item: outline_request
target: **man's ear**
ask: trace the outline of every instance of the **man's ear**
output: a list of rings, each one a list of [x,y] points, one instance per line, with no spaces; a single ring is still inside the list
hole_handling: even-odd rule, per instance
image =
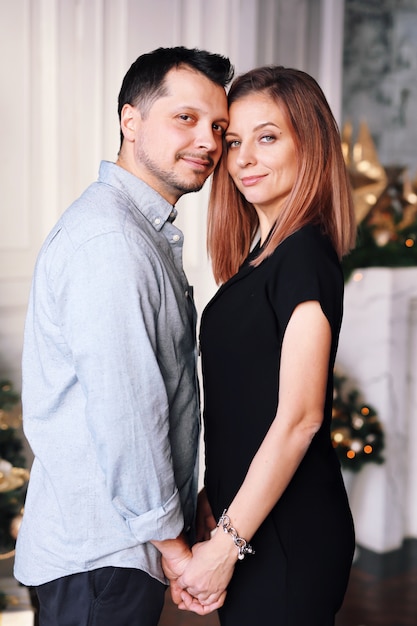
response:
[[[136,136],[137,125],[139,124],[141,118],[138,110],[133,106],[129,104],[125,104],[122,109],[121,113],[121,117],[120,126],[125,140],[130,141],[134,141]]]

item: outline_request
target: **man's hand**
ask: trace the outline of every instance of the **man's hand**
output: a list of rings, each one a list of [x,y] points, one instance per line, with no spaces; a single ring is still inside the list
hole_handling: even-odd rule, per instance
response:
[[[166,557],[162,554],[162,565],[164,572],[170,583],[170,590],[172,599],[175,604],[178,605],[183,601],[182,595],[183,589],[178,583],[178,579],[183,573],[188,562],[192,556],[191,550],[188,547],[188,552],[183,552],[179,553],[178,557]],[[191,595],[190,598],[184,598],[189,602],[192,600]]]

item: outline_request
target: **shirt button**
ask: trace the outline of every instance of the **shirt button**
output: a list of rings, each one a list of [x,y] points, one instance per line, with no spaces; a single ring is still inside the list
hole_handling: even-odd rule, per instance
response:
[[[161,223],[161,219],[160,218],[156,218],[154,221],[154,222],[155,225],[159,225]]]
[[[189,295],[189,291],[187,289],[185,292],[185,296],[187,299]]]
[[[172,239],[173,239],[174,242],[176,242],[180,240],[180,236],[176,234],[177,235],[174,235]]]

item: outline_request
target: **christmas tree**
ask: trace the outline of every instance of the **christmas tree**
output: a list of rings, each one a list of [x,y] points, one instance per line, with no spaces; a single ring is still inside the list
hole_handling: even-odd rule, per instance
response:
[[[383,463],[382,451],[384,447],[384,433],[378,417],[373,407],[362,401],[359,390],[350,388],[346,377],[334,371],[334,388],[332,422],[332,441],[338,455],[342,468],[358,472],[365,463],[372,462],[379,464]]]
[[[18,408],[19,396],[14,390],[10,381],[0,379],[0,559],[6,559],[13,556],[16,539],[21,520],[28,476],[25,466],[25,460],[22,441],[19,431],[21,420],[20,412],[16,413],[15,409]],[[0,591],[0,611],[7,606],[7,597]]]

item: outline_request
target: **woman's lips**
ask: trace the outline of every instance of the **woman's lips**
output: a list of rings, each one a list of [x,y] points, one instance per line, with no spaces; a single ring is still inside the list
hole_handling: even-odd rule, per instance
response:
[[[241,177],[241,182],[244,187],[248,187],[252,186],[256,184],[266,176],[262,175],[252,175],[254,176],[250,176],[242,178]]]

